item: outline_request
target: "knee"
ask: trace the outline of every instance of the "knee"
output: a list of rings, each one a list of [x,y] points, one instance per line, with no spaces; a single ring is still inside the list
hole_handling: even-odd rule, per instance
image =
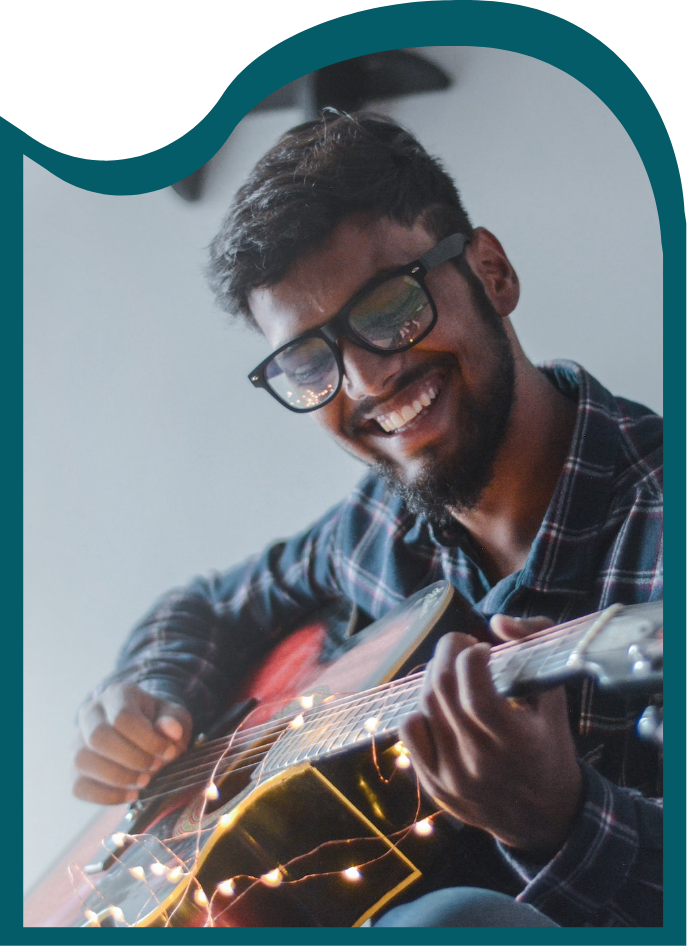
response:
[[[555,923],[532,907],[514,900],[506,895],[485,889],[468,887],[440,889],[411,902],[392,909],[382,916],[374,925],[380,927],[554,927]]]

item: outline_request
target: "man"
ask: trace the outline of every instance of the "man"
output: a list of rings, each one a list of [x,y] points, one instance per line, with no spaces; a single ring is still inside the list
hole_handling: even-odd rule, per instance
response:
[[[613,397],[581,368],[565,362],[540,370],[528,361],[508,320],[520,296],[518,279],[499,241],[485,229],[472,227],[450,178],[409,133],[385,117],[337,115],[289,131],[256,166],[212,246],[211,283],[220,304],[260,328],[272,352],[248,377],[290,410],[310,414],[345,449],[372,468],[353,495],[303,533],[224,575],[198,581],[164,598],[127,641],[116,671],[82,707],[75,793],[100,804],[134,800],[156,770],[184,750],[192,734],[208,727],[251,663],[316,608],[344,597],[373,619],[430,582],[445,577],[492,621],[493,632],[505,640],[618,603],[632,604],[662,597],[661,421],[644,407]],[[502,857],[522,880],[517,904],[480,891],[441,890],[386,915],[379,925],[655,925],[660,920],[661,807],[638,792],[656,794],[657,765],[631,735],[637,712],[587,685],[570,688],[570,710],[562,689],[512,704],[496,694],[487,668],[488,646],[457,632],[443,637],[425,676],[420,708],[401,730],[424,788],[444,809],[491,835]]]

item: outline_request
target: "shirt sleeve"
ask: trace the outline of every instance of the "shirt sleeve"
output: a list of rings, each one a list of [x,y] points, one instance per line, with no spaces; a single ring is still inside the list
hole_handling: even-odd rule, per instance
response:
[[[647,799],[635,790],[619,788],[586,764],[582,763],[585,799],[570,836],[555,857],[543,867],[520,858],[513,851],[502,848],[503,853],[527,885],[517,899],[530,904],[562,926],[662,926],[662,848],[663,808],[661,799]]]
[[[195,731],[201,731],[229,706],[230,698],[249,666],[268,651],[271,645],[315,611],[341,596],[334,567],[341,506],[335,508],[310,528],[292,539],[271,545],[263,553],[226,572],[194,580],[186,588],[176,589],[162,597],[132,632],[120,652],[114,672],[95,689],[96,694],[115,681],[139,684],[153,695],[182,704],[192,713]]]

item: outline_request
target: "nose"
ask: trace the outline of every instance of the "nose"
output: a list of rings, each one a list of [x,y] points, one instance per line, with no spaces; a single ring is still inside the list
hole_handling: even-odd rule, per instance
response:
[[[344,367],[343,391],[353,400],[359,400],[365,397],[376,397],[384,394],[399,371],[402,363],[402,354],[380,354],[368,351],[356,345],[348,339],[341,339],[339,343]]]

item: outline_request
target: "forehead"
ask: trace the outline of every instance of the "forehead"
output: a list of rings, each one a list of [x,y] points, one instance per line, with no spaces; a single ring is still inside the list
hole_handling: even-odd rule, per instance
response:
[[[276,348],[306,331],[320,326],[330,319],[375,276],[406,264],[422,256],[436,242],[419,223],[410,228],[385,218],[377,221],[348,220],[338,226],[322,246],[306,254],[295,262],[284,279],[276,285],[255,290],[249,296],[249,304],[256,321],[272,348]]]

